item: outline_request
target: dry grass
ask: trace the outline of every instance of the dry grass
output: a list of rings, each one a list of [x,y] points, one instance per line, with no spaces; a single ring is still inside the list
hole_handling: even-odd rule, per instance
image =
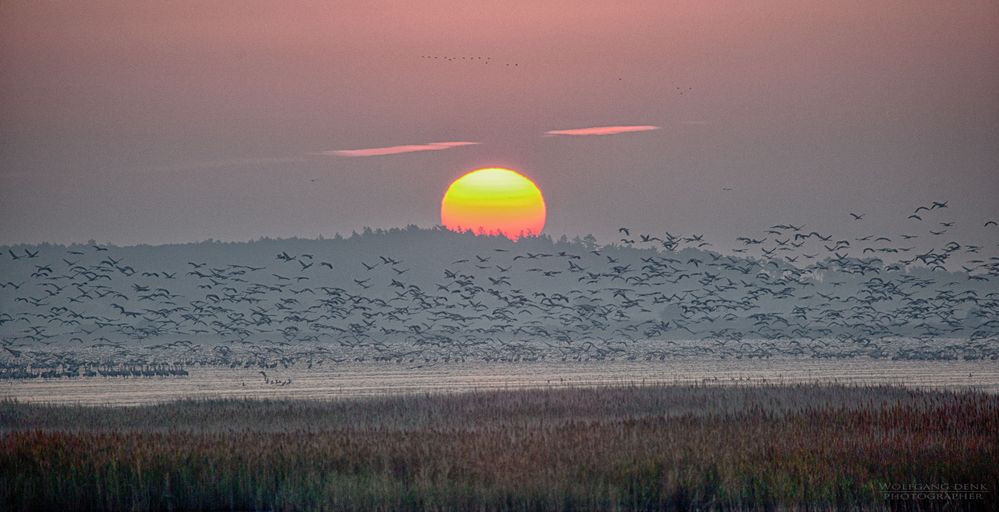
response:
[[[885,506],[878,492],[878,483],[984,483],[994,490],[999,477],[999,396],[968,392],[925,392],[899,388],[802,385],[743,387],[662,386],[493,392],[329,402],[263,401],[191,401],[132,408],[96,408],[0,403],[0,508],[11,510],[62,509],[215,509],[542,510],[731,508]]]

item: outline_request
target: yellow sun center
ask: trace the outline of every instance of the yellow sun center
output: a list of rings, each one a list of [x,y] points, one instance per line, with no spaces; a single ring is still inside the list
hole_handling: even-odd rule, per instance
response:
[[[530,179],[512,170],[500,168],[484,168],[467,173],[450,185],[443,198],[441,209],[441,223],[450,230],[462,232],[470,230],[477,234],[502,235],[514,240],[524,236],[537,236],[545,226],[546,206],[540,190]]]

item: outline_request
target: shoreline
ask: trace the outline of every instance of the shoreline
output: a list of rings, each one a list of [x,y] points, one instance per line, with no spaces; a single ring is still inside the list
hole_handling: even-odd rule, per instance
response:
[[[370,363],[308,369],[297,367],[273,369],[245,368],[190,368],[188,377],[119,378],[91,377],[0,381],[0,399],[29,403],[97,405],[145,405],[191,399],[260,398],[314,400],[433,394],[453,394],[469,391],[582,388],[650,384],[731,386],[817,384],[860,386],[867,385],[887,385],[919,389],[972,390],[993,394],[999,393],[999,371],[991,361],[927,361],[827,360],[787,358],[764,360],[679,359],[665,362],[629,361],[610,362],[441,364],[416,368],[394,363]]]

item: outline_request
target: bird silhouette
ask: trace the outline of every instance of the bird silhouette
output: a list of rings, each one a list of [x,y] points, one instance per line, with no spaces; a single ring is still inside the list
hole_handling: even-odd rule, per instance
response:
[[[937,359],[999,360],[999,260],[994,244],[944,236],[955,223],[935,217],[948,203],[936,202],[916,210],[943,228],[918,234],[876,233],[837,236],[836,229],[804,232],[804,224],[786,222],[740,234],[716,250],[704,245],[716,241],[700,233],[619,231],[627,245],[535,238],[517,242],[431,230],[375,233],[344,241],[270,241],[214,248],[183,247],[168,258],[151,257],[134,248],[86,246],[60,251],[57,246],[3,248],[11,258],[0,269],[0,346],[0,379],[98,376],[183,378],[188,367],[251,368],[263,372],[266,385],[291,386],[291,379],[270,377],[281,370],[365,361],[423,367],[479,361],[544,361],[663,360],[676,357],[703,356],[749,359],[775,357]]]

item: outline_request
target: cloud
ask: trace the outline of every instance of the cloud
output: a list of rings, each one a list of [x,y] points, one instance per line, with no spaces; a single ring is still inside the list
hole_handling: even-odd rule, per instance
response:
[[[545,132],[545,136],[556,136],[560,135],[571,136],[615,135],[617,134],[658,130],[662,127],[649,125],[618,125],[616,126],[605,126],[573,129],[553,130]]]
[[[434,142],[425,144],[403,145],[373,148],[323,151],[321,154],[326,155],[346,157],[364,157],[390,155],[404,153],[427,151],[438,151],[465,146],[482,144],[479,142],[456,141],[452,142]]]

